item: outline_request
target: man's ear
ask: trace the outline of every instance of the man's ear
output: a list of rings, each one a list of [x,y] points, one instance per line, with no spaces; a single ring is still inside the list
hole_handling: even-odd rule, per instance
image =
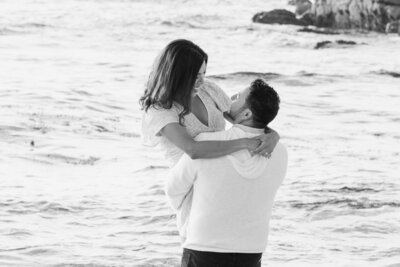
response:
[[[249,121],[247,120],[252,119],[252,113],[250,109],[246,108],[244,109],[236,116],[235,123],[241,123],[245,121]]]
[[[243,115],[246,120],[251,119],[252,119],[252,113],[250,109],[246,108],[245,108],[243,112]]]

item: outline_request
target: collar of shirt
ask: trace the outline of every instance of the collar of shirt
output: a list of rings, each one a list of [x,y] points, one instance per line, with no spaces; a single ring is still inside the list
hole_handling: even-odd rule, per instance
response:
[[[262,134],[264,133],[264,129],[256,128],[249,127],[244,125],[239,124],[235,124],[231,127],[237,127],[241,129],[246,132],[257,134]]]

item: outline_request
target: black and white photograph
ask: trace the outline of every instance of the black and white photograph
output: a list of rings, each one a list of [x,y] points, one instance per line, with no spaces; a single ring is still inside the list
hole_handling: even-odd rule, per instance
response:
[[[0,0],[0,267],[400,267],[400,0],[60,0]]]

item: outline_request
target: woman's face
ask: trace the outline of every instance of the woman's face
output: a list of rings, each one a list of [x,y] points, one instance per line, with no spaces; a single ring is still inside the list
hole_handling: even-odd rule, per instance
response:
[[[205,61],[204,61],[200,69],[195,82],[195,90],[196,90],[203,84],[206,71],[207,66]]]

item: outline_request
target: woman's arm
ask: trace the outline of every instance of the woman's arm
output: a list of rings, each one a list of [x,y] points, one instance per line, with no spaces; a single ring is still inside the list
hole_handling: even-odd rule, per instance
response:
[[[232,140],[222,141],[195,141],[187,132],[185,128],[178,123],[169,123],[161,130],[161,134],[183,151],[193,159],[206,158],[215,158],[223,156],[230,154],[239,150],[245,149],[254,150],[260,145],[260,141],[257,139],[244,138]]]

